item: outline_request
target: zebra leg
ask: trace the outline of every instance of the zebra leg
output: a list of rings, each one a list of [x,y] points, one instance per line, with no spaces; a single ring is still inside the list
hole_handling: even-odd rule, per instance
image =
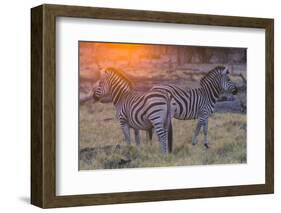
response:
[[[154,127],[156,133],[158,137],[159,143],[160,141],[161,150],[163,154],[168,154],[168,131],[165,127],[164,129],[164,124],[160,125],[162,124],[156,123]]]
[[[126,144],[128,144],[129,146],[130,142],[130,129],[128,125],[129,124],[125,124],[121,125],[122,130],[124,135],[124,137]]]
[[[208,141],[208,120],[206,120],[203,126],[204,140],[204,146],[207,148],[209,148]]]
[[[192,140],[192,145],[196,145],[197,143],[197,138],[201,129],[202,124],[200,120],[199,120],[196,127]]]
[[[135,141],[138,148],[140,144],[140,131],[138,129],[134,129],[135,139]]]

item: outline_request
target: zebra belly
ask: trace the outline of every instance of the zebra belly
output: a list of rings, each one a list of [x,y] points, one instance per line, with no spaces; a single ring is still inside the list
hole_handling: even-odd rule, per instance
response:
[[[150,120],[145,120],[141,125],[137,123],[131,121],[131,122],[129,121],[128,123],[131,128],[142,130],[147,130],[152,128],[152,126],[150,122],[148,121]]]
[[[187,116],[179,115],[175,114],[174,117],[175,119],[182,120],[188,120],[197,119],[197,117],[193,116]]]
[[[186,111],[188,112],[184,111],[181,113],[178,111],[175,112],[173,117],[176,119],[181,120],[189,120],[196,119],[198,118],[198,114],[196,110],[196,112],[193,111],[193,112],[189,110]]]

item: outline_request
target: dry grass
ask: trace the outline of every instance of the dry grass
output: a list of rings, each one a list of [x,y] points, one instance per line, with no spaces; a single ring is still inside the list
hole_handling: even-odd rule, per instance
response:
[[[209,120],[209,139],[210,149],[205,149],[203,145],[203,134],[201,133],[198,139],[198,143],[195,147],[191,145],[191,139],[197,122],[193,120],[185,121],[173,120],[174,135],[173,152],[167,156],[163,156],[160,151],[159,143],[154,135],[154,137],[151,145],[146,139],[145,131],[141,133],[141,145],[139,149],[135,145],[133,136],[131,146],[126,146],[123,140],[123,136],[118,122],[115,116],[115,109],[111,103],[105,104],[98,103],[96,104],[88,103],[80,107],[80,170],[98,169],[102,169],[148,167],[173,166],[199,165],[216,164],[231,164],[246,163],[246,115],[234,113],[215,113]]]

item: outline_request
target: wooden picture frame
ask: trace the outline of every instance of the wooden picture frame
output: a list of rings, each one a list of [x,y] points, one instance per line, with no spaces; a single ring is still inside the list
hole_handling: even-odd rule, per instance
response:
[[[31,9],[31,204],[44,208],[122,203],[172,200],[196,198],[261,194],[274,193],[274,19],[240,17],[178,13],[133,10],[101,8],[55,5],[46,5],[46,4]],[[265,29],[266,41],[266,59],[266,118],[265,123],[266,127],[265,172],[265,184],[200,188],[129,192],[60,196],[56,196],[56,66],[56,17],[90,18],[101,19],[136,21],[201,25],[258,28]]]

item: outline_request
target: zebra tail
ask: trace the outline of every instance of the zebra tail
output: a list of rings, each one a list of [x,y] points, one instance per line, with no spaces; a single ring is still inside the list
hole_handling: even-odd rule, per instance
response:
[[[149,140],[152,141],[153,131],[152,127],[151,129],[148,130]]]
[[[173,136],[173,131],[171,118],[172,114],[171,113],[171,101],[172,99],[170,94],[168,92],[167,95],[167,112],[166,123],[166,127],[168,130],[168,152],[170,153],[172,152]]]
[[[169,126],[168,133],[168,150],[170,154],[172,152],[173,138],[173,134],[172,121]]]

